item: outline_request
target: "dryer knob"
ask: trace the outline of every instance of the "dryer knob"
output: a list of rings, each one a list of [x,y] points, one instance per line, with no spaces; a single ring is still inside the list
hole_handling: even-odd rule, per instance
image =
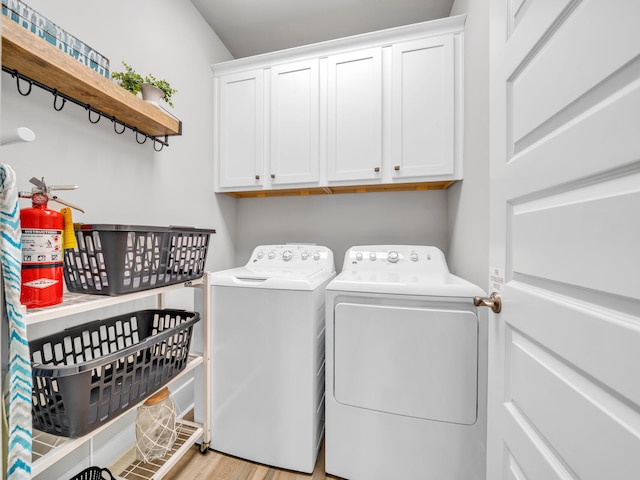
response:
[[[293,255],[291,251],[289,250],[285,250],[282,255],[284,261],[290,261],[293,257]]]
[[[268,254],[268,258],[270,259],[274,259],[276,255],[277,254],[273,251],[270,251]]]
[[[399,255],[398,252],[394,251],[390,251],[387,256],[387,260],[391,263],[397,263],[399,259]]]
[[[307,260],[309,257],[309,253],[307,251],[303,251],[305,252],[302,252],[301,257],[302,260]]]
[[[258,259],[262,259],[264,256],[264,252],[261,251],[257,253],[257,257]]]
[[[376,254],[375,252],[371,252],[369,256],[369,258],[371,261],[375,261],[377,257],[376,258]]]
[[[416,252],[412,252],[410,255],[410,257],[411,261],[416,262],[418,261],[419,257],[417,253]]]
[[[356,253],[356,260],[358,261],[362,261],[363,257],[363,254],[361,252],[357,252],[359,253]]]
[[[315,252],[313,255],[313,259],[317,261],[320,260],[320,254],[319,252]]]

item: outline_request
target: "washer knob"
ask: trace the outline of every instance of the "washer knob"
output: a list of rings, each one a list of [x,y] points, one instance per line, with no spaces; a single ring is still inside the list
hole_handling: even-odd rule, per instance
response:
[[[371,252],[369,255],[369,259],[372,261],[375,261],[377,257],[376,258],[376,254],[375,252]]]
[[[362,261],[363,257],[363,254],[361,252],[357,252],[359,253],[356,253],[356,260],[358,261]]]
[[[387,256],[387,260],[391,263],[397,263],[399,259],[399,255],[398,252],[394,251],[390,251]]]
[[[276,255],[274,251],[270,251],[268,254],[268,258],[270,259],[274,259]]]
[[[264,252],[261,251],[257,253],[257,257],[258,259],[262,259],[264,256]]]
[[[293,257],[293,253],[289,250],[285,250],[282,255],[283,260],[286,262],[286,261],[290,261]]]
[[[313,259],[317,261],[320,260],[320,256],[321,257],[319,252],[315,252],[313,255]]]
[[[309,257],[309,253],[307,251],[303,251],[305,252],[302,252],[301,257],[302,260],[307,260]]]
[[[411,261],[416,262],[418,261],[419,257],[417,253],[416,252],[412,252],[410,255],[410,257]]]

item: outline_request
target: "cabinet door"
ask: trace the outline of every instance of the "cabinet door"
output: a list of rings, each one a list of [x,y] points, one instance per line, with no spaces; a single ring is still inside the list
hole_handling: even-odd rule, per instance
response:
[[[454,78],[454,37],[449,35],[400,43],[393,46],[392,53],[391,152],[392,177],[394,180],[410,177],[454,174],[455,89]]]
[[[270,173],[272,185],[319,182],[319,84],[318,59],[271,67],[270,142]]]
[[[328,97],[327,120],[328,163],[327,174],[329,182],[344,180],[380,180],[382,163],[382,65],[380,48],[367,49],[328,57],[328,78],[327,93]]]
[[[256,70],[223,76],[218,79],[217,130],[218,135],[217,142],[218,186],[222,189],[230,187],[254,187],[263,185],[264,156],[263,149],[263,70]]]

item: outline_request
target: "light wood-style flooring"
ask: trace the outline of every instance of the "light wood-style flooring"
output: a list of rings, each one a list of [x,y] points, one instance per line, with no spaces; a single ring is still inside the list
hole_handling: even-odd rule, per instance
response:
[[[199,453],[199,448],[196,444],[178,462],[164,479],[169,480],[343,480],[337,477],[326,475],[324,465],[324,447],[320,451],[314,472],[309,475],[275,468],[237,458],[215,451],[209,451],[205,454]]]

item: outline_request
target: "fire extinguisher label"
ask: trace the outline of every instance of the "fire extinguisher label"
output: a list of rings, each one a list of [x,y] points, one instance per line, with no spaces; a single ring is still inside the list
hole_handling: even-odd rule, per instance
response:
[[[56,280],[44,278],[24,283],[23,286],[25,286],[42,289],[49,287],[49,286],[57,284],[59,282]]]
[[[63,260],[62,237],[62,230],[28,229],[22,229],[22,248],[23,264],[61,263]]]

